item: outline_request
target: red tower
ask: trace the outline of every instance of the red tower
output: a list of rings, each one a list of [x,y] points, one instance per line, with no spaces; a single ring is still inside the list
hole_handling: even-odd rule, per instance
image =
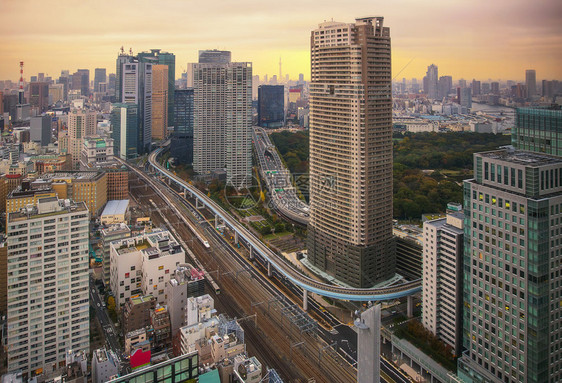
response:
[[[22,61],[20,61],[20,76],[19,85],[18,102],[19,104],[23,104],[25,103],[24,98],[24,89],[23,74],[23,70],[24,62]]]

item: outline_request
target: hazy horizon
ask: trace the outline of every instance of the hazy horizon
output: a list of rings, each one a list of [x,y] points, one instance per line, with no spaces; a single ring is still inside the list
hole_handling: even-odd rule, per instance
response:
[[[121,46],[136,53],[156,48],[176,54],[176,78],[180,77],[188,62],[196,62],[198,51],[202,49],[231,50],[233,61],[251,61],[256,75],[279,75],[279,57],[283,62],[283,76],[288,73],[291,79],[297,79],[300,72],[308,80],[310,76],[310,32],[326,19],[350,23],[360,16],[379,15],[385,17],[384,24],[391,29],[393,78],[421,79],[431,63],[439,66],[439,76],[450,75],[455,79],[504,80],[524,81],[525,69],[536,69],[537,81],[544,79],[562,79],[562,2],[555,0],[541,0],[536,2],[499,0],[492,2],[462,0],[453,2],[438,0],[422,7],[416,0],[400,0],[390,3],[374,4],[370,1],[360,0],[344,6],[337,0],[288,2],[277,4],[254,0],[241,0],[234,2],[220,0],[204,3],[196,3],[179,0],[166,0],[157,3],[157,7],[147,0],[129,3],[100,0],[95,3],[77,3],[66,0],[35,2],[31,0],[6,0],[0,30],[4,40],[4,56],[0,64],[0,79],[17,81],[19,77],[19,61],[25,61],[24,76],[26,80],[40,72],[57,79],[61,70],[90,69],[91,80],[95,68],[106,68],[108,73],[115,73],[115,61]],[[397,74],[412,60],[402,73]]]

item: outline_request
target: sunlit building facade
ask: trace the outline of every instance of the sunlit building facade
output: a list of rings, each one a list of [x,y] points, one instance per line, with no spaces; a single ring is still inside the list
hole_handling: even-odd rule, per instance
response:
[[[383,26],[383,17],[359,18],[355,23],[324,22],[311,34],[310,133],[310,219],[308,227],[308,258],[313,265],[346,284],[357,287],[370,287],[395,276],[395,247],[392,235],[392,134],[391,64],[390,30]]]

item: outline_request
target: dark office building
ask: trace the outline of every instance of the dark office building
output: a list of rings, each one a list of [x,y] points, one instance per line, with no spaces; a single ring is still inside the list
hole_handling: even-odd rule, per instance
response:
[[[43,115],[41,116],[31,117],[30,126],[30,140],[38,143],[42,146],[47,146],[51,142],[52,132],[51,126],[52,120],[51,115]]]
[[[72,76],[71,89],[76,90],[80,90],[82,96],[89,96],[89,69],[78,69]]]
[[[227,64],[231,62],[231,51],[209,50],[200,50],[199,53],[198,63],[221,64]]]
[[[267,128],[275,128],[282,127],[284,123],[284,85],[261,85],[258,89],[258,125]]]
[[[396,268],[398,273],[412,279],[420,279],[422,276],[422,267],[423,263],[422,258],[423,250],[423,246],[417,241],[413,239],[396,237]]]
[[[114,103],[111,115],[111,125],[113,130],[112,137],[114,140],[114,154],[125,160],[136,157],[144,151],[140,143],[142,143],[142,131],[139,124],[138,117],[138,104]]]
[[[48,109],[49,103],[49,84],[46,82],[34,82],[29,84],[29,104],[33,107],[38,108],[40,113],[44,112]]]
[[[182,164],[191,164],[193,161],[193,126],[194,122],[193,115],[193,110],[194,92],[193,88],[188,88],[186,89],[176,89],[175,93],[174,116],[175,124],[171,144],[171,156],[175,158]]]
[[[562,156],[562,111],[559,106],[549,108],[518,108],[516,115],[516,122],[512,132],[512,145],[518,149],[522,150],[548,154]]]
[[[94,92],[99,92],[99,84],[102,83],[107,83],[106,68],[95,68],[94,87]]]
[[[4,113],[9,113],[9,115],[12,121],[15,121],[17,116],[16,113],[16,106],[18,103],[18,95],[16,94],[4,94],[3,97],[3,107]],[[4,125],[8,125],[7,121]]]

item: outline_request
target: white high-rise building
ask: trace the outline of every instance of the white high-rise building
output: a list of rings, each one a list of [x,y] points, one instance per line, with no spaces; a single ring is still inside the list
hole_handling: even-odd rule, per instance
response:
[[[97,121],[96,114],[97,113],[81,109],[75,109],[70,112],[68,116],[68,144],[72,162],[72,169],[76,170],[79,169],[80,161],[80,154],[83,147],[85,137],[94,135],[96,132],[96,127]]]
[[[460,205],[450,204],[448,206],[457,211],[449,210],[446,217],[424,222],[423,227],[423,272],[422,295],[423,300],[422,321],[424,327],[452,347],[456,355],[460,355],[462,348],[462,271],[463,239],[464,235],[463,226],[464,215]]]
[[[66,200],[60,200],[55,197],[40,198],[36,204],[13,213],[9,213],[7,219],[8,251],[8,292],[7,337],[8,371],[21,369],[29,378],[42,372],[48,376],[64,368],[67,350],[89,352],[89,287],[88,258],[89,212],[84,202],[76,203]]]
[[[208,174],[217,170],[226,170],[227,182],[237,188],[246,187],[251,181],[251,171],[252,161],[251,157],[252,91],[252,64],[247,62],[207,63],[191,63],[188,71],[192,77],[187,79],[194,89],[194,170],[200,174]]]

